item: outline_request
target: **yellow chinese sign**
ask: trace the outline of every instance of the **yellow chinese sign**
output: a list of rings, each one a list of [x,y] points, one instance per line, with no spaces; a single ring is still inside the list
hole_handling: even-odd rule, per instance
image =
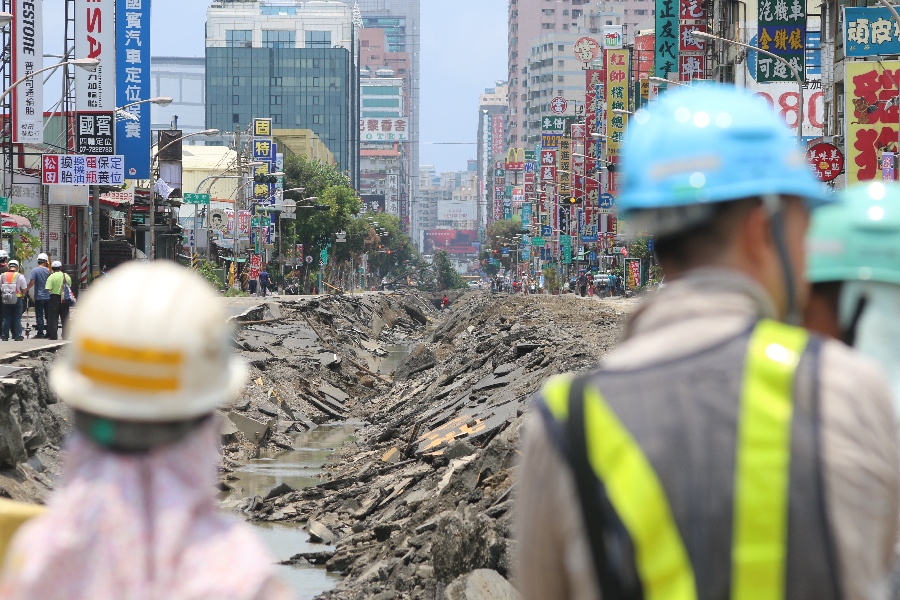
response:
[[[272,135],[272,131],[271,126],[272,122],[272,118],[255,118],[253,121],[253,126],[254,136],[259,137],[268,137]]]
[[[847,131],[846,142],[846,171],[848,184],[873,180],[881,180],[881,152],[898,152],[898,108],[889,104],[898,95],[897,78],[900,73],[900,61],[867,62],[847,62],[844,86],[845,105],[844,112]]]
[[[571,191],[570,185],[571,179],[571,153],[572,141],[570,137],[565,136],[560,139],[558,157],[558,171],[559,193],[566,201]]]
[[[606,71],[607,79],[606,91],[607,97],[608,118],[607,129],[607,157],[619,156],[627,125],[627,113],[615,111],[629,111],[629,86],[628,81],[630,50],[623,49],[621,50],[607,50],[607,67]]]

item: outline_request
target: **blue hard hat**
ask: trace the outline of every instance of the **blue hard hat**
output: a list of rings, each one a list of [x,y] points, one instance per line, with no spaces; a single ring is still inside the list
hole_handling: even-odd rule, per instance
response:
[[[793,195],[805,198],[810,207],[829,202],[833,195],[814,177],[803,152],[797,145],[796,139],[764,101],[743,90],[727,85],[708,85],[669,91],[651,108],[639,111],[631,119],[623,150],[623,184],[618,203],[619,211],[627,216],[630,211],[684,207],[769,195]]]

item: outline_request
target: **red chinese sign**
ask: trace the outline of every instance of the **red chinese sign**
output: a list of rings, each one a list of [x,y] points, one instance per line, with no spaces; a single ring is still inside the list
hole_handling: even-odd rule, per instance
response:
[[[877,62],[851,62],[846,64],[845,89],[845,118],[847,122],[846,159],[847,184],[863,181],[869,181],[882,178],[879,172],[881,165],[879,158],[883,152],[897,152],[897,138],[898,107],[887,102],[897,97],[897,78],[900,73],[900,61],[881,61]]]
[[[807,151],[807,159],[811,168],[819,181],[826,182],[831,181],[838,177],[842,171],[844,166],[844,157],[840,150],[832,144],[828,143],[820,143],[815,145]]]

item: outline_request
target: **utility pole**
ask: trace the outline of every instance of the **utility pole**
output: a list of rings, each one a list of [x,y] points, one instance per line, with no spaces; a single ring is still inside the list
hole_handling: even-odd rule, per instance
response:
[[[91,219],[91,279],[94,280],[100,277],[100,204],[99,200],[100,194],[100,186],[91,186],[91,208],[92,212]]]

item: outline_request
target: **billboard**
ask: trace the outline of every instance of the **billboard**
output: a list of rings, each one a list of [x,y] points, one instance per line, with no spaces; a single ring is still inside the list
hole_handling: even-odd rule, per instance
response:
[[[75,67],[75,107],[77,111],[114,111],[116,106],[115,83],[116,74],[115,37],[115,0],[75,0],[75,57],[100,59],[100,63],[92,72]],[[127,0],[122,4],[131,4],[143,0]]]
[[[772,2],[768,0],[758,0],[757,47],[772,53],[786,60],[799,71],[801,78],[805,78],[806,32],[806,2]],[[757,58],[757,68],[756,79],[761,82],[782,81],[795,81],[795,75],[792,69],[783,63],[769,56],[762,55]]]
[[[618,156],[621,151],[621,146],[624,140],[627,121],[623,114],[612,113],[613,110],[628,110],[629,104],[629,85],[628,76],[630,64],[630,49],[607,51],[607,83],[606,87],[607,99],[607,106],[611,113],[608,120],[607,129],[608,140],[607,147],[607,153],[609,157]]]
[[[361,212],[366,213],[381,213],[385,212],[386,204],[386,200],[384,195],[361,194],[362,208]]]
[[[655,76],[667,79],[669,74],[676,71],[678,64],[679,42],[678,36],[679,26],[679,19],[678,10],[675,6],[676,0],[661,0],[657,5],[655,20],[656,43],[655,54]]]
[[[43,27],[42,0],[15,0],[13,7],[14,20],[12,26],[12,81],[16,81],[43,67]],[[32,78],[15,88],[11,95],[13,122],[13,143],[43,143],[43,88],[41,78]]]
[[[848,185],[862,181],[881,180],[881,156],[884,151],[897,153],[897,134],[898,108],[884,102],[897,96],[897,77],[900,73],[900,61],[881,61],[877,62],[849,62],[845,64],[845,105],[844,109],[846,128],[846,172]]]
[[[491,148],[494,155],[503,153],[505,148],[505,123],[506,117],[502,114],[496,114],[491,116]]]
[[[360,140],[364,142],[383,142],[408,141],[408,129],[409,119],[404,117],[402,118],[364,118],[360,119]]]
[[[125,184],[124,167],[124,160],[122,156],[55,155],[45,154],[42,158],[42,183],[46,185],[69,184],[108,185],[119,186]]]
[[[432,254],[439,250],[443,250],[450,254],[475,254],[479,251],[476,245],[478,241],[477,230],[471,230],[438,229],[440,230],[428,230],[424,231],[424,250],[425,254]]]
[[[849,57],[862,57],[895,54],[900,54],[900,32],[893,25],[892,16],[889,9],[885,7],[844,7],[844,47],[845,55]]]
[[[468,221],[475,220],[476,216],[476,207],[474,202],[469,202],[439,201],[437,204],[437,219],[440,221]]]
[[[150,80],[150,20],[151,0],[128,0],[120,3],[116,18],[116,106],[125,106],[151,97]],[[116,123],[116,152],[125,156],[127,177],[134,179],[150,179],[151,146],[150,117],[151,107],[148,103],[128,107],[126,111],[135,116],[137,120],[123,119]]]

